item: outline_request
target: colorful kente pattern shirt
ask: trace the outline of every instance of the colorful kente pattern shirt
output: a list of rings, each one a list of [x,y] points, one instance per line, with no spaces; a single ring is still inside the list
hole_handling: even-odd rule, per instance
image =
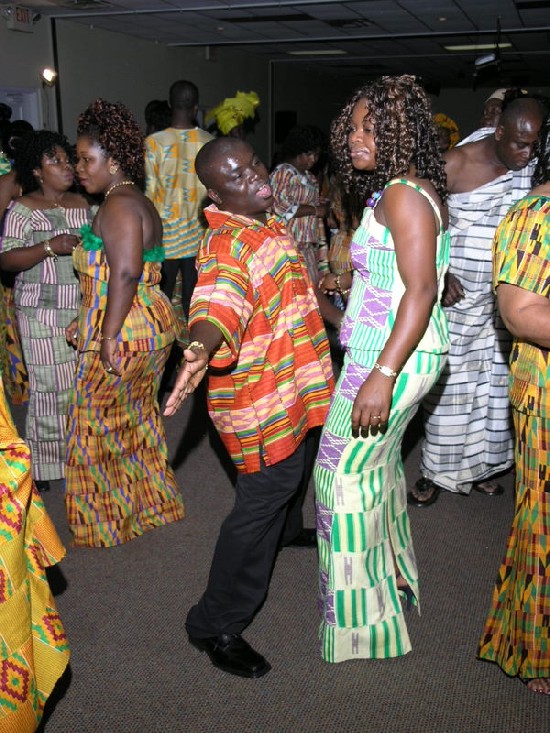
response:
[[[170,127],[147,137],[145,141],[146,194],[153,202],[162,220],[163,226],[163,241],[166,259],[174,259],[187,258],[196,256],[205,225],[201,219],[201,213],[204,202],[207,198],[206,189],[200,182],[195,171],[195,158],[200,149],[214,137],[200,128],[188,129],[178,129]]]
[[[323,424],[326,416],[333,379],[328,343],[311,283],[295,245],[281,221],[272,216],[266,223],[221,211],[213,205],[204,210],[209,226],[198,255],[198,282],[191,302],[190,327],[203,319],[213,323],[223,334],[223,343],[211,358],[209,376],[209,413],[233,461],[241,473],[259,472],[262,459],[267,466],[274,465],[292,454],[310,428]]]
[[[550,229],[548,225],[550,218],[550,198],[543,196],[527,196],[518,202],[508,213],[497,229],[494,240],[493,284],[495,288],[501,283],[511,284],[546,298],[550,297]],[[550,418],[550,390],[546,389],[550,381],[550,363],[549,350],[523,340],[514,340],[510,361],[510,399],[514,408],[523,412]]]

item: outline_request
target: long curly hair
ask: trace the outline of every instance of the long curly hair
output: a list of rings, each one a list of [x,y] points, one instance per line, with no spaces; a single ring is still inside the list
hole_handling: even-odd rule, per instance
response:
[[[341,177],[344,187],[349,191],[356,191],[363,199],[372,192],[381,190],[393,177],[407,174],[411,165],[415,165],[417,177],[429,179],[443,200],[447,197],[445,167],[437,147],[437,136],[432,116],[431,104],[425,92],[412,75],[397,76],[383,76],[356,91],[331,126],[331,149],[333,165]],[[376,166],[373,171],[358,171],[353,168],[348,142],[351,116],[355,105],[360,100],[365,100],[369,118],[373,123],[376,148],[375,156]]]
[[[23,193],[29,193],[38,189],[40,184],[32,172],[36,169],[41,167],[44,155],[54,156],[56,147],[62,147],[70,161],[74,158],[72,150],[66,137],[56,132],[42,130],[25,133],[18,141],[14,149],[14,164],[17,180],[21,185]]]
[[[125,174],[135,182],[141,184],[144,179],[144,136],[135,118],[128,108],[121,103],[112,103],[99,98],[88,107],[78,118],[77,132],[78,136],[87,136],[98,144],[108,157],[113,158],[120,166]]]
[[[532,178],[532,186],[534,187],[550,181],[550,113],[547,113],[543,123],[539,134],[539,138],[537,150],[537,163]]]

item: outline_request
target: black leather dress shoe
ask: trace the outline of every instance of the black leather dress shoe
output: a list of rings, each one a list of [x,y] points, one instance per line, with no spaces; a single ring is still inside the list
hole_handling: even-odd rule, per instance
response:
[[[282,547],[289,547],[312,548],[317,546],[316,528],[303,528],[297,536],[292,540],[283,544]]]
[[[269,673],[271,666],[264,657],[258,653],[238,634],[222,634],[215,637],[200,638],[189,635],[189,642],[199,650],[207,652],[213,665],[230,674],[250,678],[257,678]]]

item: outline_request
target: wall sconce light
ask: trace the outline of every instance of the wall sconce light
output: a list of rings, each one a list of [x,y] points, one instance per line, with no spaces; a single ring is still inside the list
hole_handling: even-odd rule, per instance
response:
[[[48,87],[54,86],[58,75],[57,72],[53,69],[47,67],[42,70],[41,75],[42,82],[44,86],[50,86]]]

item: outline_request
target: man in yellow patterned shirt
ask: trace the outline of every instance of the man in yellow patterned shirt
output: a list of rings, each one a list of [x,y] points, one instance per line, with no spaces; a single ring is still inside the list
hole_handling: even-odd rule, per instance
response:
[[[184,314],[188,317],[191,294],[197,279],[195,260],[204,229],[201,219],[202,209],[207,195],[195,172],[195,158],[202,146],[213,138],[210,134],[196,126],[199,96],[197,86],[190,81],[180,80],[172,85],[169,92],[169,101],[172,112],[171,126],[146,138],[146,193],[158,211],[163,223],[163,243],[165,250],[165,257],[161,287],[168,297],[172,298],[178,271],[182,277],[182,303]]]

